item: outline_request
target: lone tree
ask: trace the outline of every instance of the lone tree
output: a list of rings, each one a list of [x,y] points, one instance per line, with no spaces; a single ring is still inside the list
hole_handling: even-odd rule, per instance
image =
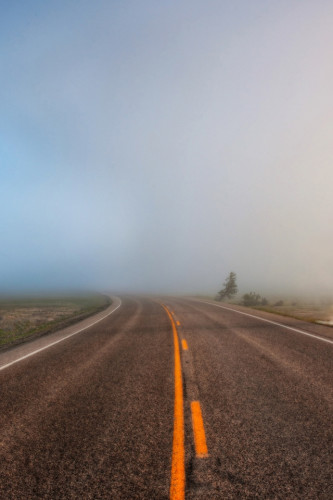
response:
[[[226,298],[230,299],[231,298],[237,293],[238,289],[236,282],[236,273],[232,272],[231,271],[229,275],[225,280],[223,289],[218,292],[217,296],[217,300],[221,301],[225,299]]]

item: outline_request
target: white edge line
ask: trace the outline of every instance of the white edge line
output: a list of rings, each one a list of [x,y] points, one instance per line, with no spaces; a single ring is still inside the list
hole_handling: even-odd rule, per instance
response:
[[[266,319],[247,313],[230,308],[209,302],[203,301],[196,299],[194,299],[198,302],[204,303],[207,304],[224,309],[240,314],[254,318],[264,322],[270,323],[295,332],[300,333],[307,336],[312,337],[318,340],[332,344],[333,344],[333,340],[328,339],[309,333],[302,330],[291,327],[271,320]]]
[[[120,300],[120,304],[114,309],[106,315],[85,327],[70,334],[69,334],[62,338],[36,350],[10,362],[2,366],[0,366],[0,371],[1,371],[8,367],[40,352],[67,339],[89,328],[97,323],[101,321],[116,311],[122,304],[121,300],[119,299]]]

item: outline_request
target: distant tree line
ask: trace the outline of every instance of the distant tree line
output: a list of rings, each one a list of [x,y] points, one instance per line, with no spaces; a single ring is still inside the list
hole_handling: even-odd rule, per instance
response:
[[[252,306],[256,306],[260,305],[264,306],[269,304],[268,303],[267,299],[254,292],[250,292],[243,295],[242,300],[242,304],[249,307]]]

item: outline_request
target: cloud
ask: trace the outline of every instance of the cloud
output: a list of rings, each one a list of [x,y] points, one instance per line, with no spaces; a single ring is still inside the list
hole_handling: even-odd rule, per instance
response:
[[[0,276],[2,287],[80,286],[149,291],[216,293],[229,270],[237,271],[242,292],[254,287],[259,292],[282,290],[333,293],[331,215],[333,101],[331,91],[333,80],[332,61],[331,5],[289,2],[269,5],[265,2],[196,2],[176,4],[101,2],[97,8],[90,3],[59,2],[56,7],[43,5],[37,10],[7,8],[5,50],[1,58],[3,73],[0,128],[2,135],[1,211],[0,220],[5,240]]]

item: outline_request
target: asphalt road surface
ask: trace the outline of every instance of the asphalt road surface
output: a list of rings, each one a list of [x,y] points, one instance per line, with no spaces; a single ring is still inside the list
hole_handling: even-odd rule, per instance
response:
[[[98,317],[0,354],[0,498],[5,500],[36,499],[226,499],[318,499],[329,500],[333,498],[333,441],[332,437],[333,393],[333,329],[236,307],[232,310],[202,301],[167,297],[158,299],[123,297]]]

